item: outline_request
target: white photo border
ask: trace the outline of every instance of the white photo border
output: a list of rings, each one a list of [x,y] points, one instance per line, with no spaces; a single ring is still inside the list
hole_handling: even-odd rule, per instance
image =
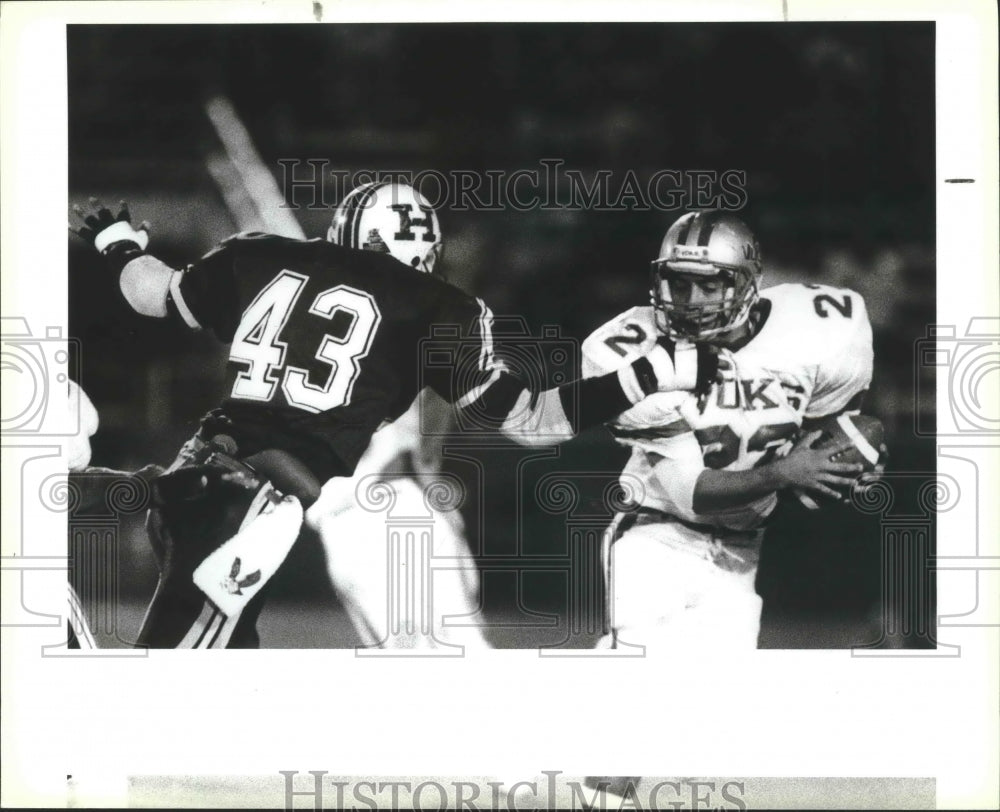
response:
[[[850,651],[759,651],[746,658],[720,652],[719,660],[653,668],[645,660],[542,658],[532,651],[495,651],[458,660],[356,658],[353,651],[150,652],[144,658],[42,658],[39,629],[3,627],[3,805],[64,806],[67,774],[91,775],[107,782],[111,806],[127,775],[275,775],[281,770],[326,770],[335,775],[539,775],[543,769],[573,774],[703,775],[936,777],[939,808],[988,808],[997,798],[998,647],[996,626],[939,628],[940,642],[962,647],[960,657],[853,658]],[[936,20],[938,321],[964,332],[973,317],[997,317],[997,9],[989,2],[815,2],[509,3],[482,10],[468,2],[322,2],[323,25],[337,21],[559,20]],[[2,315],[27,317],[32,325],[67,327],[65,219],[67,211],[66,23],[316,22],[316,3],[229,2],[4,3],[0,20],[2,67]],[[964,555],[960,539],[978,522],[980,601],[996,601],[997,519],[984,504],[978,517],[961,506],[939,517],[939,556]],[[62,551],[60,516],[4,498],[3,556],[14,557],[9,541],[27,528]],[[969,609],[969,577],[940,574],[938,614]],[[997,437],[980,444],[979,497],[997,492]],[[32,605],[60,614],[60,578],[33,579]],[[4,568],[3,616],[20,611],[15,581],[26,577]],[[16,470],[4,471],[4,496],[17,491]],[[939,410],[951,393],[939,380]],[[39,245],[54,247],[39,268]],[[997,623],[995,602],[984,613]]]

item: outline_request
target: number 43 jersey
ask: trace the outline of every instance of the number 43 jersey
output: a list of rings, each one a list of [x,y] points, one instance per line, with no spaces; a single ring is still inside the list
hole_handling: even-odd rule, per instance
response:
[[[638,503],[690,521],[741,530],[757,528],[776,505],[776,493],[735,509],[713,514],[695,514],[692,505],[695,484],[703,469],[745,470],[767,463],[789,450],[804,418],[816,418],[859,406],[861,397],[870,384],[873,364],[872,333],[863,298],[854,291],[817,285],[785,284],[762,290],[753,337],[736,351],[724,354],[719,378],[707,393],[668,392],[650,395],[608,426],[617,440],[633,449],[620,481]],[[611,371],[630,362],[658,338],[652,306],[632,308],[595,331],[583,344],[583,376],[587,377]]]
[[[455,377],[469,390],[490,380],[493,368],[491,314],[485,304],[440,279],[404,265],[387,254],[347,249],[322,240],[303,241],[256,233],[235,235],[188,268],[182,276],[173,304],[189,324],[212,329],[222,341],[230,343],[226,400],[205,421],[205,431],[231,433],[245,454],[263,447],[278,447],[297,455],[322,479],[350,474],[379,425],[405,413],[422,387],[429,385],[452,403],[464,393],[455,391]],[[438,364],[422,356],[435,329],[444,337],[429,350],[447,358]]]

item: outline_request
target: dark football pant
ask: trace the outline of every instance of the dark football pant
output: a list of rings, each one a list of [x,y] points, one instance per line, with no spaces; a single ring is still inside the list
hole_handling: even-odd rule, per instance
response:
[[[265,602],[270,584],[266,584],[236,617],[227,619],[192,581],[194,570],[218,547],[237,533],[244,521],[256,493],[265,482],[262,478],[231,477],[232,467],[220,467],[217,461],[221,458],[239,466],[234,457],[227,457],[217,448],[196,437],[184,445],[175,462],[164,476],[154,482],[154,506],[148,514],[147,529],[160,569],[159,582],[142,624],[137,646],[156,648],[258,648],[260,643],[255,623]]]
[[[161,572],[155,593],[144,618],[137,645],[155,648],[258,648],[260,643],[256,623],[269,591],[270,584],[266,584],[235,619],[228,618],[214,606],[192,580],[194,571],[207,556],[236,532],[237,524],[228,536],[178,519],[168,521],[162,508],[154,508],[150,513],[147,528],[155,547],[159,545],[167,552],[160,564]]]

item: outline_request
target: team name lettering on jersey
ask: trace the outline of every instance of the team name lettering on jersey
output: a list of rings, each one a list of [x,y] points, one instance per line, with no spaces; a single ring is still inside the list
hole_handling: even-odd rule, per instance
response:
[[[761,410],[779,408],[779,403],[767,395],[766,391],[776,379],[770,377],[760,379],[727,379],[708,393],[699,397],[699,411],[703,414],[713,397],[715,406],[721,409],[741,409]],[[796,387],[801,391],[802,387]]]

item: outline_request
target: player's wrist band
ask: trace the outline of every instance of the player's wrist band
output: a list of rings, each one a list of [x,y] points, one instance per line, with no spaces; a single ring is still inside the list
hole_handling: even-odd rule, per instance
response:
[[[642,358],[618,371],[615,375],[621,392],[631,406],[641,401],[648,393],[650,382],[654,385],[655,392],[655,377],[652,367],[646,359]]]
[[[94,247],[103,254],[110,246],[120,241],[128,241],[134,243],[143,251],[148,245],[148,233],[142,230],[136,231],[127,220],[121,220],[100,231],[94,238]]]

